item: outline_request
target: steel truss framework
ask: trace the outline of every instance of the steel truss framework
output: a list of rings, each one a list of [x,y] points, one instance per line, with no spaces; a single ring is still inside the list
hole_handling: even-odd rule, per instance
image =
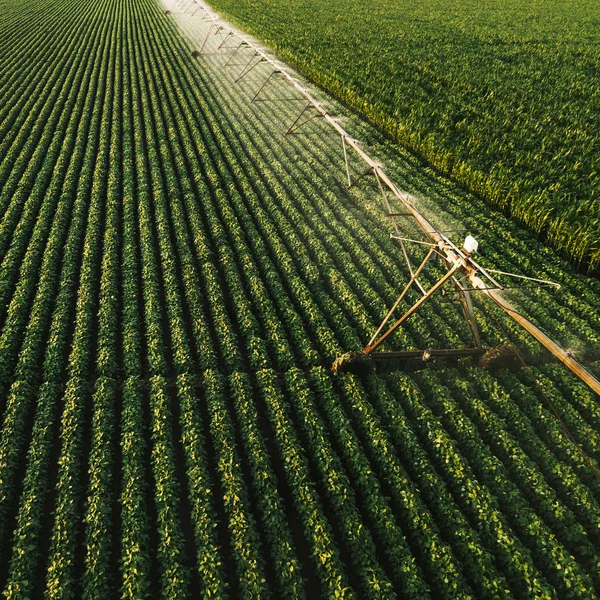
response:
[[[294,77],[250,40],[231,26],[199,0],[176,0],[171,10],[164,12],[194,16],[200,12],[200,20],[210,24],[199,49],[192,52],[195,57],[202,56],[211,37],[222,36],[216,52],[227,51],[229,56],[223,67],[243,66],[234,82],[239,84],[259,65],[269,66],[269,73],[251,99],[252,103],[263,101],[259,97],[274,77],[278,77],[291,86],[297,96],[285,99],[291,102],[303,100],[305,104],[284,134],[290,136],[315,119],[322,119],[340,135],[348,187],[356,185],[359,180],[370,175],[374,177],[393,228],[391,235],[398,243],[410,274],[410,279],[370,340],[363,350],[364,354],[371,354],[429,299],[449,282],[453,285],[459,299],[473,338],[475,348],[376,353],[377,356],[396,355],[470,356],[484,353],[473,309],[471,292],[482,292],[534,337],[548,350],[597,393],[600,394],[600,382],[576,360],[571,353],[563,349],[518,311],[501,293],[508,288],[497,281],[492,274],[513,277],[528,281],[534,286],[560,286],[549,281],[486,269],[475,261],[470,253],[454,244],[443,231],[435,228],[414,205],[409,196],[403,193],[386,174],[381,165],[370,157],[361,146]],[[433,258],[441,258],[446,267],[446,273],[427,291],[418,277]],[[421,296],[406,312],[386,329],[385,328],[407,293],[415,285]],[[418,266],[412,262],[406,244],[418,244],[428,248],[427,254]],[[365,164],[364,172],[352,179],[349,157],[350,149]],[[401,234],[405,227],[401,226],[399,219],[410,219],[424,239],[417,239]],[[243,63],[232,62],[244,51],[250,51]],[[399,211],[392,208],[392,200],[401,206]],[[235,40],[235,47],[226,45]]]

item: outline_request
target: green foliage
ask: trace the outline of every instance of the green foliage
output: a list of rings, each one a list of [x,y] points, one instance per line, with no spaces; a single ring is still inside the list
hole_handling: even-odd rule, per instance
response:
[[[599,120],[597,71],[600,59],[597,31],[598,3],[587,1],[574,6],[562,0],[532,5],[515,0],[475,5],[468,0],[407,3],[381,0],[367,4],[350,0],[315,0],[299,3],[255,0],[212,0],[210,4],[271,46],[285,60],[438,169],[507,212],[537,233],[541,232],[563,253],[596,269],[600,264],[600,219],[599,174],[597,161]]]
[[[360,350],[408,278],[389,239],[389,226],[366,185],[347,190],[334,176],[339,140],[323,136],[281,136],[249,106],[243,87],[231,85],[216,63],[190,60],[188,46],[153,0],[105,0],[90,4],[60,0],[3,1],[0,23],[0,570],[0,586],[5,598],[299,598],[585,598],[600,594],[600,486],[527,375],[432,368],[413,374],[332,375],[327,367],[344,351]],[[483,226],[485,259],[506,270],[522,269],[562,282],[561,295],[518,297],[524,310],[567,345],[579,333],[591,356],[599,350],[600,285],[593,279],[572,275],[567,266],[505,218],[486,209],[474,198],[397,156],[391,165],[398,181],[415,187],[467,227]],[[598,460],[600,410],[597,398],[554,364],[535,369],[536,377],[595,465]],[[438,297],[397,332],[390,349],[470,344],[469,332],[451,299]],[[503,341],[488,306],[475,300],[485,343]],[[540,351],[516,325],[502,323],[528,357]],[[284,108],[271,107],[273,119],[289,117]]]

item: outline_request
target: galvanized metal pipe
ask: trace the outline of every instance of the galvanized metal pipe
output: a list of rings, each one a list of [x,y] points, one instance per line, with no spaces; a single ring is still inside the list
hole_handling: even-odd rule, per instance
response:
[[[590,372],[573,358],[570,353],[563,349],[526,318],[504,298],[500,292],[489,288],[477,275],[472,274],[469,278],[474,288],[478,289],[489,296],[493,301],[542,344],[546,348],[593,390],[600,395],[600,381],[593,376]]]

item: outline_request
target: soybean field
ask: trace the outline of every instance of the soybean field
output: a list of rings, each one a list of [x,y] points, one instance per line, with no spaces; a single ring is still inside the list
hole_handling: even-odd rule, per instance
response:
[[[0,0],[0,585],[4,598],[86,599],[129,598],[457,598],[596,598],[600,590],[600,399],[483,297],[474,301],[484,343],[492,346],[510,341],[518,346],[528,367],[491,373],[465,361],[432,363],[362,375],[333,375],[329,367],[339,353],[362,348],[408,279],[373,180],[346,187],[340,141],[316,118],[291,135],[283,135],[302,109],[285,86],[272,83],[251,103],[264,75],[258,67],[236,84],[247,60],[209,30],[200,13],[149,0]],[[560,282],[557,293],[540,287],[511,293],[530,318],[600,375],[600,284],[597,278],[573,272],[573,266],[521,225],[454,180],[444,178],[323,92],[314,92],[377,155],[398,185],[418,198],[438,221],[477,235],[483,262],[497,268]],[[407,322],[389,344],[390,349],[450,348],[470,344],[470,333],[454,298],[439,296]]]

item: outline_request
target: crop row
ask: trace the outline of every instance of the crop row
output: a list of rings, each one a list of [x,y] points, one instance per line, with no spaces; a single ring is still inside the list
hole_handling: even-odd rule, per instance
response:
[[[340,142],[312,135],[276,136],[216,65],[191,60],[173,25],[152,1],[105,2],[92,7],[56,5],[66,21],[86,24],[64,44],[64,53],[50,40],[42,40],[53,57],[36,78],[26,52],[37,39],[36,27],[6,71],[12,87],[0,87],[0,95],[16,99],[19,110],[0,108],[0,129],[10,142],[0,146],[0,370],[3,393],[0,433],[0,583],[6,597],[100,598],[111,597],[389,597],[585,597],[599,592],[597,532],[600,490],[580,454],[567,441],[527,373],[497,375],[449,369],[406,376],[333,377],[323,367],[344,350],[362,346],[406,280],[371,186],[347,190],[328,172]],[[594,462],[600,417],[595,398],[549,365],[533,371]],[[439,298],[401,330],[390,348],[469,344],[469,333],[451,300]],[[594,294],[580,291],[580,280],[565,276],[565,305],[522,302],[548,328],[563,317],[562,335],[579,326],[594,343]],[[488,252],[514,265],[519,254],[500,240]],[[481,302],[482,331],[489,340],[502,339]],[[272,109],[272,118],[286,121],[296,109]],[[58,37],[67,31],[59,18],[47,21]],[[529,342],[517,328],[506,325],[521,345]],[[423,281],[428,286],[442,272],[439,264]]]

